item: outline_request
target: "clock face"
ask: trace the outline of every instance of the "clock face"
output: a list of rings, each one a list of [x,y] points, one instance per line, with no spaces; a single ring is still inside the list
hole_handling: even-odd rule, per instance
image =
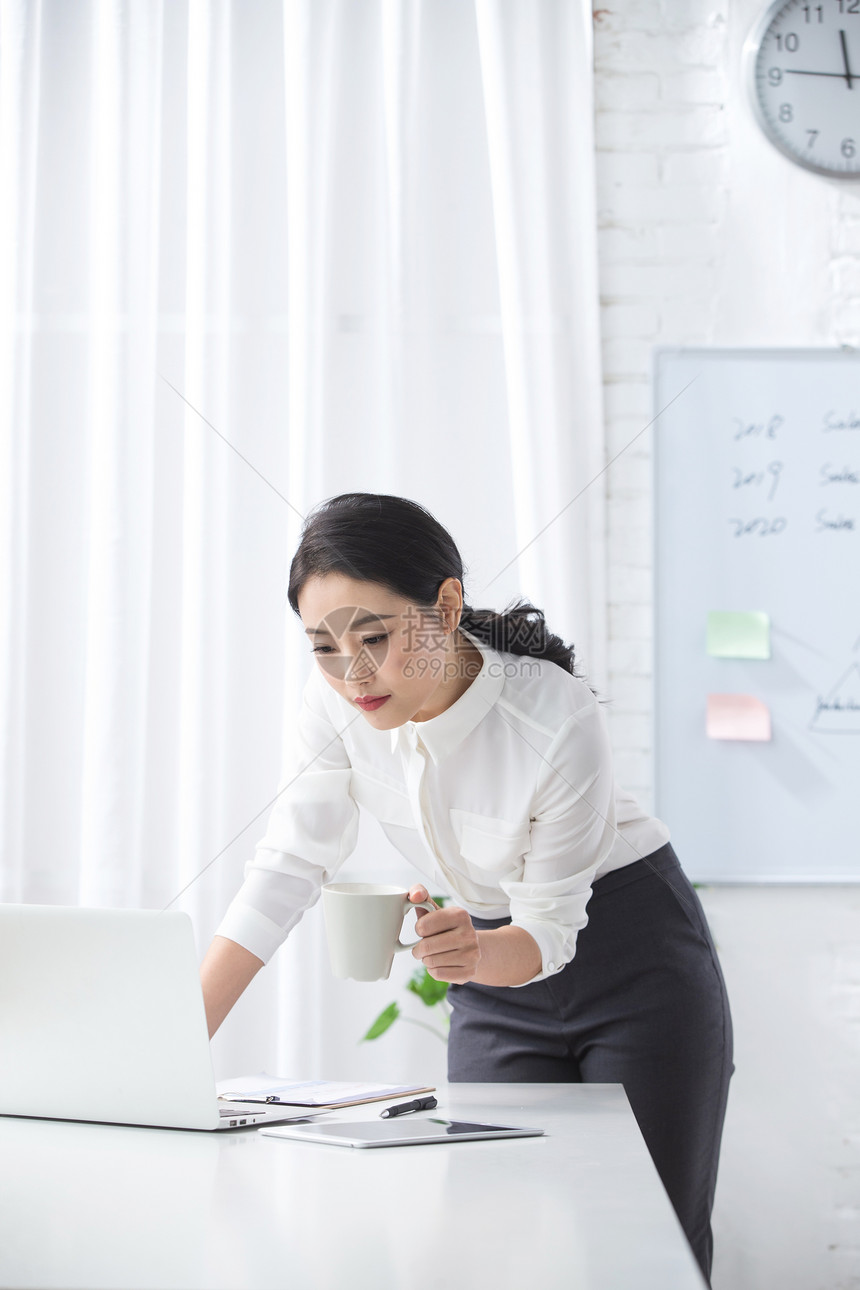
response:
[[[845,178],[860,178],[860,0],[821,0],[816,4],[805,0],[778,0],[763,16],[745,45],[746,73],[756,115],[768,138],[790,159],[818,173]]]

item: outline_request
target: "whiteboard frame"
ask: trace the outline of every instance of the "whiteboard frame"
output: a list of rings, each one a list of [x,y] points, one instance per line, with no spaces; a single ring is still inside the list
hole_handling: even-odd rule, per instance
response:
[[[698,357],[709,363],[717,359],[749,361],[778,360],[853,363],[858,364],[858,401],[860,401],[860,349],[847,344],[839,346],[770,346],[766,347],[698,346],[654,346],[652,353],[651,387],[652,407],[651,493],[653,508],[651,531],[652,594],[651,609],[652,633],[651,668],[651,720],[650,725],[655,813],[661,820],[665,785],[661,783],[658,755],[658,724],[661,696],[661,670],[658,665],[657,610],[660,572],[658,524],[664,499],[661,492],[660,475],[659,420],[680,392],[675,393],[667,404],[661,386],[664,362],[674,358],[694,359]],[[819,886],[855,888],[860,884],[860,863],[856,875],[809,873],[764,873],[694,876],[696,886]],[[668,817],[665,822],[671,833],[672,821]]]

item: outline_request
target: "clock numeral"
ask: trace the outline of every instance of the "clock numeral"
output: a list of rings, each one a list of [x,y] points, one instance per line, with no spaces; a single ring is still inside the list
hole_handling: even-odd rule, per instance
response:
[[[781,122],[788,123],[793,120],[793,108],[791,104],[787,103],[782,103],[779,108],[779,119]]]
[[[808,139],[807,147],[812,148],[819,133],[818,129],[807,129]]]
[[[795,32],[789,32],[784,35],[777,33],[775,37],[778,51],[784,50],[790,53],[796,52],[799,48],[799,38]],[[860,0],[853,0],[854,3],[860,4]]]
[[[777,67],[772,67],[768,69],[768,80],[770,85],[775,87],[780,85],[782,83],[783,75],[782,70]]]
[[[823,5],[820,5],[813,7],[806,4],[803,8],[806,23],[810,23],[812,19],[811,15],[814,11],[818,15],[817,20],[819,23],[823,23]]]
[[[860,14],[860,0],[838,0],[840,14]]]
[[[856,146],[854,140],[850,138],[846,138],[842,140],[840,151],[845,158],[850,159],[854,157],[856,153]]]

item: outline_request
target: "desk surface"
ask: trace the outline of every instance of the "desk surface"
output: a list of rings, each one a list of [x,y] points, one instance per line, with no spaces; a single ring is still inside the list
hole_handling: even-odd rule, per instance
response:
[[[0,1286],[44,1290],[273,1290],[287,1285],[293,1290],[480,1290],[484,1287],[539,1285],[545,1290],[703,1290],[703,1282],[666,1197],[620,1086],[568,1084],[458,1084],[439,1089],[439,1114],[544,1127],[546,1137],[364,1151],[273,1139],[247,1129],[213,1133],[0,1118]],[[339,1119],[376,1118],[380,1109],[367,1106],[336,1114]]]

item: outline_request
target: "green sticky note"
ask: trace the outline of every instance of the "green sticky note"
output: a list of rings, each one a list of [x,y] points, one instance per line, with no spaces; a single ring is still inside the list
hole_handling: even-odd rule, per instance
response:
[[[767,613],[758,611],[740,612],[724,612],[714,611],[708,613],[707,626],[707,653],[714,657],[756,659],[767,659],[771,658],[770,641],[770,621]]]

